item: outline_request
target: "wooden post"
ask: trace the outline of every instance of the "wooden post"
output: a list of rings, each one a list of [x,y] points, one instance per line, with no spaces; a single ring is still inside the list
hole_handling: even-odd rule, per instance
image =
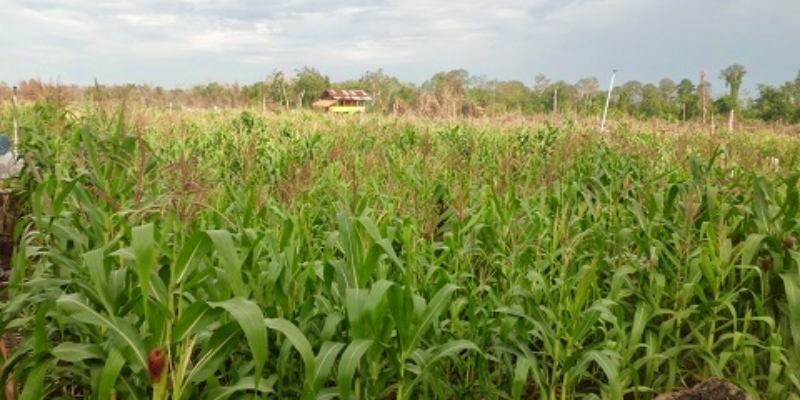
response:
[[[734,111],[732,108],[730,111],[728,125],[728,130],[729,132],[733,132],[734,126]]]
[[[555,113],[557,112],[557,102],[558,104],[557,96],[558,90],[556,89],[554,90],[553,99],[553,108],[552,112]]]
[[[700,98],[701,102],[702,112],[702,122],[705,123],[707,116],[707,85],[705,76],[705,72],[701,72],[701,79],[699,93]],[[713,126],[713,120],[712,123]]]
[[[712,137],[716,132],[715,119],[714,114],[712,112],[710,120],[710,125]]]

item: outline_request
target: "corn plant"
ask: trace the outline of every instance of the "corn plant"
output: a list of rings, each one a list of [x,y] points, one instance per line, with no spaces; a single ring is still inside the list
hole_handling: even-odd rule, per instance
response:
[[[440,398],[643,399],[714,376],[729,379],[756,397],[797,398],[800,391],[800,271],[796,240],[800,226],[800,173],[774,169],[752,154],[779,158],[785,166],[800,153],[796,139],[784,137],[755,138],[741,134],[688,136],[620,128],[601,137],[574,123],[533,125],[516,122],[395,120],[374,116],[335,118],[304,114],[270,116],[247,112],[168,116],[150,112],[145,124],[127,119],[139,111],[123,105],[115,111],[91,104],[79,116],[54,104],[41,104],[23,110],[24,146],[33,164],[14,186],[27,212],[17,229],[12,275],[1,306],[0,332],[18,339],[3,365],[0,381],[14,380],[19,398],[300,398],[307,399]]]

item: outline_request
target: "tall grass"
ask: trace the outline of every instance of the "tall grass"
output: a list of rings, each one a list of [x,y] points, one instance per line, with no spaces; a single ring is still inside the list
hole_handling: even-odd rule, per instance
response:
[[[799,398],[800,378],[800,273],[795,242],[798,232],[798,174],[790,169],[798,153],[797,140],[779,136],[676,134],[619,129],[603,136],[568,122],[559,125],[330,117],[311,115],[208,114],[187,118],[137,115],[93,109],[70,115],[46,104],[24,110],[24,150],[33,156],[44,182],[36,184],[26,176],[16,186],[28,205],[28,216],[19,224],[13,273],[0,319],[0,330],[23,338],[3,365],[2,382],[13,375],[22,398],[290,398],[442,398],[641,399],[712,376],[728,378],[759,398]],[[780,158],[782,170],[771,170],[767,157]]]

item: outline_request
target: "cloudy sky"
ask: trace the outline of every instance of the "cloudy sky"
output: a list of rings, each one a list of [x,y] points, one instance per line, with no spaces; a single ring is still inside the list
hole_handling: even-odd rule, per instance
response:
[[[304,66],[314,67],[335,80],[353,79],[378,68],[405,81],[420,83],[439,71],[463,68],[473,74],[502,79],[517,79],[531,85],[538,73],[570,82],[593,75],[605,86],[613,69],[619,69],[618,81],[634,80],[657,82],[661,77],[697,79],[701,70],[707,72],[715,90],[722,90],[718,71],[735,62],[746,66],[745,87],[754,88],[756,83],[778,84],[796,77],[800,68],[800,0],[320,0],[0,0],[0,81],[11,83],[34,77],[53,82],[90,84],[95,78],[102,83],[147,83],[171,87],[184,87],[213,81],[248,84],[260,80],[275,70],[293,71]]]

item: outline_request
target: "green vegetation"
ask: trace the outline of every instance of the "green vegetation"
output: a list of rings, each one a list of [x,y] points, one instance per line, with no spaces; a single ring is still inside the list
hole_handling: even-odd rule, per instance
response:
[[[448,398],[641,399],[712,376],[724,377],[763,398],[800,398],[800,263],[795,241],[800,231],[796,138],[764,134],[685,134],[617,128],[604,135],[573,123],[532,125],[525,122],[437,121],[370,116],[337,118],[302,114],[264,116],[247,112],[176,115],[110,111],[95,105],[73,114],[48,103],[23,109],[23,148],[32,156],[42,180],[37,184],[30,169],[16,186],[28,213],[18,226],[13,271],[1,310],[0,331],[22,338],[4,363],[2,382],[11,375],[21,386],[22,398],[143,398],[166,399],[284,398],[397,399]]]
[[[364,89],[375,97],[368,110],[373,113],[447,117],[556,114],[572,117],[595,117],[602,114],[607,93],[605,84],[600,84],[608,77],[585,77],[572,84],[563,80],[552,80],[543,74],[537,75],[531,85],[515,80],[504,81],[480,75],[472,75],[465,69],[438,72],[422,84],[403,82],[381,70],[365,72],[359,79],[334,82],[317,69],[306,67],[293,72],[275,71],[261,82],[225,84],[214,82],[189,88],[167,88],[133,84],[117,86],[98,85],[88,88],[71,85],[48,85],[34,79],[18,83],[22,99],[28,101],[48,99],[71,103],[112,99],[134,99],[143,106],[170,109],[189,108],[254,109],[279,111],[309,107],[326,88]],[[711,84],[698,72],[697,76],[683,78],[678,83],[669,77],[654,83],[631,80],[617,85],[612,92],[610,112],[612,119],[661,119],[671,121],[700,121],[707,124],[716,118],[716,125],[725,125],[733,109],[737,120],[759,120],[781,125],[800,123],[800,71],[794,79],[777,86],[758,84],[752,94],[742,90],[748,70],[740,64],[734,64],[720,71],[719,76],[728,92],[712,93]],[[0,84],[0,99],[10,98],[11,88],[6,84]]]

